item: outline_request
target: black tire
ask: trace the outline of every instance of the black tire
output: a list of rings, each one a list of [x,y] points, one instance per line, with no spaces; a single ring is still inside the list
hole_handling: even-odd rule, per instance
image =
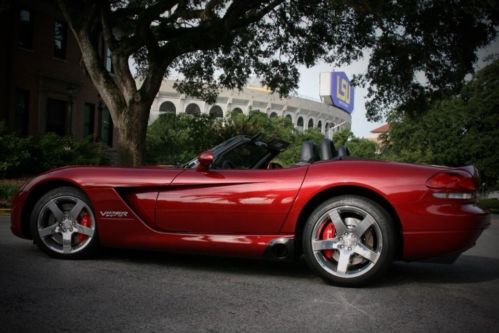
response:
[[[34,242],[38,247],[49,255],[53,257],[64,259],[76,259],[87,258],[95,254],[98,247],[98,237],[95,216],[90,201],[82,191],[73,187],[69,187],[65,186],[54,189],[48,192],[40,198],[33,208],[30,218],[30,225]]]
[[[308,265],[325,280],[336,285],[349,286],[359,286],[371,282],[380,276],[389,266],[393,260],[396,247],[396,243],[393,219],[379,204],[367,198],[355,195],[343,195],[329,199],[316,208],[307,220],[303,233],[303,246],[305,259]],[[333,229],[327,237],[328,228]],[[330,235],[334,231],[334,236]]]

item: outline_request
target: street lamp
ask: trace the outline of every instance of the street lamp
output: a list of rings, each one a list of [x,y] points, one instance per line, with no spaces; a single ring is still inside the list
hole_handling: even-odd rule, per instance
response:
[[[332,139],[332,135],[333,135],[335,129],[341,126],[347,122],[348,121],[344,121],[340,123],[335,125],[335,124],[331,122],[325,124],[325,137],[329,139]],[[329,126],[334,125],[331,127]]]
[[[336,128],[341,126],[347,122],[345,121],[342,122],[330,128],[330,130],[333,130],[333,132],[335,128],[336,130]]]

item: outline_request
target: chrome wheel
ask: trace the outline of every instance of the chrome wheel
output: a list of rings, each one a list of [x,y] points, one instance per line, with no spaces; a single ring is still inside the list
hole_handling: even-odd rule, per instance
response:
[[[383,273],[395,257],[396,245],[394,222],[390,214],[376,202],[364,197],[356,195],[343,195],[329,199],[317,207],[308,218],[303,231],[303,250],[305,258],[310,267],[326,280],[335,284],[351,286],[364,284],[371,281]]]
[[[91,243],[95,236],[95,218],[92,211],[85,201],[75,196],[69,195],[63,195],[52,198],[43,205],[39,211],[36,225],[39,238],[42,243],[50,250],[59,254],[69,255],[78,253],[85,249]]]
[[[379,259],[382,250],[383,238],[380,228],[373,216],[367,212],[359,208],[351,206],[344,206],[331,209],[320,217],[313,230],[312,248],[314,256],[323,269],[336,276],[349,278],[359,276],[369,271],[376,263]]]

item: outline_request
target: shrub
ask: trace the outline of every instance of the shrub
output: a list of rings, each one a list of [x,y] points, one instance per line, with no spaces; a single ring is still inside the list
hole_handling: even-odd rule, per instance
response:
[[[25,180],[22,180],[18,181],[0,181],[0,208],[5,208],[10,207],[10,204],[13,198],[18,191],[24,181]]]
[[[32,159],[30,150],[31,142],[31,138],[22,138],[8,132],[3,123],[0,123],[0,177],[3,177],[16,174],[24,174],[30,167],[30,165],[36,164]]]
[[[290,145],[286,151],[279,155],[278,161],[284,165],[290,165],[298,161],[302,142],[306,140],[312,140],[317,143],[324,137],[319,131],[314,129],[303,132],[296,131],[289,120],[285,118],[269,118],[266,114],[259,112],[253,112],[248,115],[232,114],[223,119],[213,119],[206,115],[195,117],[185,114],[174,115],[168,114],[161,115],[154,123],[149,126],[146,143],[146,164],[161,164],[180,165],[189,161],[201,152],[214,146],[234,136],[242,134],[250,135],[261,134],[266,141],[278,138],[288,141]]]
[[[145,160],[147,164],[164,164],[179,165],[188,161],[202,151],[212,146],[216,143],[215,130],[214,124],[215,120],[206,115],[201,115],[197,118],[187,114],[174,115],[168,114],[163,114],[154,123],[150,125],[147,132]]]
[[[35,137],[21,137],[7,131],[4,125],[0,123],[0,178],[9,178],[27,176],[35,174],[57,167],[68,165],[85,165],[89,164],[94,165],[108,164],[109,160],[106,155],[105,149],[102,145],[93,143],[89,139],[80,141],[67,137],[61,137],[53,133],[49,133]]]

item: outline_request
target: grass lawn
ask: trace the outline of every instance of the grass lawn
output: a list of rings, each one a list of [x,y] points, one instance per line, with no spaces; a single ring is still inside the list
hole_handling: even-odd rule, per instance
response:
[[[481,200],[480,201],[480,205],[481,207],[486,209],[493,213],[499,214],[499,200],[497,199],[483,199]]]
[[[24,183],[26,179],[0,179],[0,208],[10,208],[11,201],[14,196],[18,191],[19,189]]]

